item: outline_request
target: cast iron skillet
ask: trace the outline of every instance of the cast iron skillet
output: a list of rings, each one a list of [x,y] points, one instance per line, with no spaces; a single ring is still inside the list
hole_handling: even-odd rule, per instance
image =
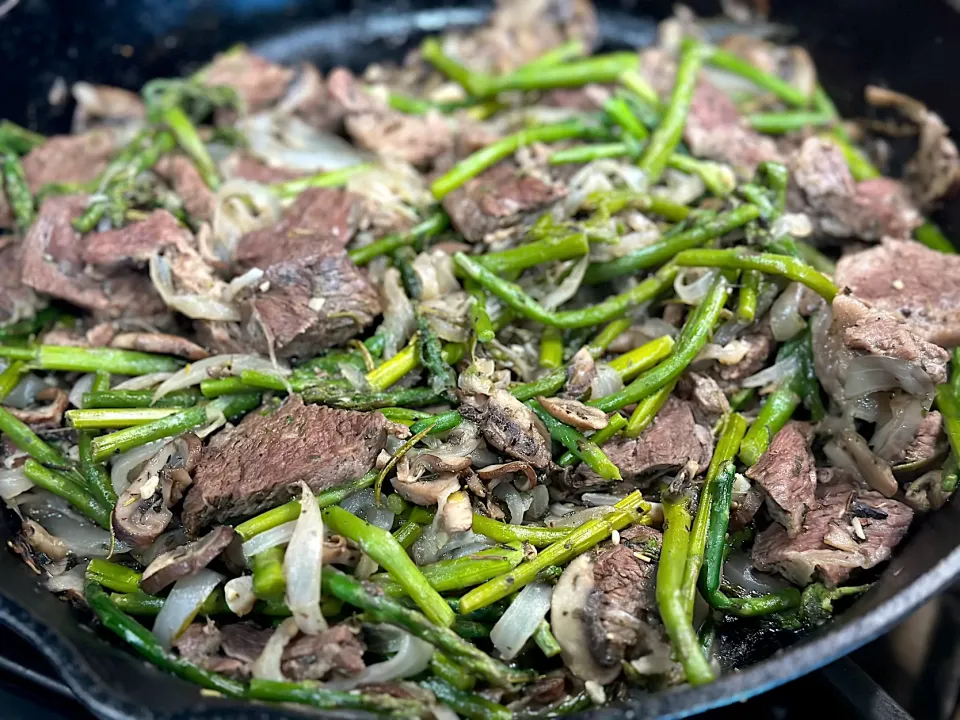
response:
[[[292,0],[104,0],[98,3],[77,3],[73,0],[23,0],[0,24],[0,115],[48,132],[67,132],[71,107],[49,105],[47,93],[58,76],[68,85],[80,79],[138,88],[147,78],[184,73],[231,44],[244,40],[272,59],[289,62],[311,59],[324,69],[339,63],[359,69],[375,59],[397,58],[423,35],[449,25],[481,22],[486,8],[467,4],[408,1],[401,3]],[[743,668],[704,688],[679,688],[653,695],[641,695],[582,715],[594,718],[677,718],[745,699],[825,665],[877,637],[960,574],[960,507],[954,504],[921,521],[869,592],[829,625],[803,639],[737,624],[720,636],[722,658]],[[827,87],[845,114],[861,112],[861,89],[866,82],[881,82],[921,98],[942,114],[950,125],[960,128],[960,107],[949,72],[960,64],[960,44],[947,42],[960,36],[960,16],[936,0],[914,0],[906,15],[897,0],[773,0],[778,21],[795,26],[798,40],[812,51]],[[41,649],[83,703],[105,719],[225,718],[243,720],[289,717],[297,711],[204,697],[196,687],[160,672],[88,628],[85,616],[40,588],[30,570],[10,552],[0,552],[0,620]],[[628,0],[601,3],[603,36],[609,46],[639,46],[652,40],[656,19],[670,11],[668,2]],[[948,231],[960,229],[960,203],[953,203],[937,217]],[[9,514],[0,525],[0,536],[9,537],[15,526]],[[706,14],[717,12],[715,3],[692,3]],[[328,717],[361,717],[356,713],[330,712]]]

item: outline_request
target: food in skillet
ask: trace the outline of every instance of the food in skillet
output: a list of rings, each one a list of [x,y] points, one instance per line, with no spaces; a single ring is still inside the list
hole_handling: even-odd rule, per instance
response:
[[[941,508],[956,488],[960,413],[947,350],[960,342],[960,259],[925,214],[955,184],[958,155],[940,119],[917,101],[873,87],[867,101],[914,131],[919,147],[900,181],[881,176],[864,148],[883,158],[884,137],[838,118],[805,51],[738,34],[712,45],[686,14],[665,22],[656,47],[590,55],[598,39],[593,9],[581,0],[502,2],[485,28],[428,39],[401,66],[372,66],[359,77],[345,69],[283,68],[241,49],[229,50],[186,79],[151,81],[140,94],[78,83],[74,134],[47,139],[7,122],[0,127],[3,164],[0,424],[5,443],[0,495],[23,524],[13,547],[52,589],[83,605],[150,662],[222,695],[422,717],[551,717],[622,697],[632,689],[712,682],[723,670],[714,655],[725,629],[747,617],[772,629],[801,632],[830,618],[835,601],[863,592],[917,515]]]

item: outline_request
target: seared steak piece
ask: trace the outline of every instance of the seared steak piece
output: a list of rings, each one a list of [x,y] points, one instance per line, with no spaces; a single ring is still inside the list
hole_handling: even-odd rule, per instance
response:
[[[31,287],[24,284],[21,276],[23,245],[21,239],[11,236],[0,237],[0,326],[19,321],[33,316],[46,305],[45,301],[36,294]]]
[[[286,168],[273,167],[258,159],[244,150],[237,150],[230,154],[221,164],[221,168],[225,176],[230,179],[239,178],[263,184],[271,184],[283,182],[304,176],[309,173]]]
[[[265,291],[255,293],[243,303],[244,329],[250,349],[267,355],[272,347],[279,357],[310,357],[327,348],[341,345],[371,324],[381,311],[378,292],[368,279],[366,272],[356,267],[344,251],[335,251],[331,254],[272,265],[264,275]]]
[[[146,318],[166,313],[166,306],[143,275],[127,270],[113,272],[101,281],[86,273],[83,259],[84,237],[72,227],[71,221],[82,213],[87,201],[81,196],[55,196],[44,200],[37,218],[23,240],[22,273],[23,283],[33,289],[62,299],[106,317],[113,318],[128,316]]]
[[[304,480],[316,492],[359,477],[372,468],[378,455],[385,445],[387,421],[381,414],[338,410],[318,405],[305,405],[299,396],[293,394],[278,408],[271,411],[265,408],[248,414],[237,427],[222,432],[205,448],[193,473],[194,481],[185,499],[182,518],[185,527],[192,536],[208,524],[249,516],[287,500],[297,494],[297,484]]]
[[[340,677],[355,675],[366,667],[362,657],[366,648],[359,638],[357,629],[342,623],[314,635],[302,635],[290,643],[283,652],[281,668],[285,676],[295,681],[312,680],[320,680],[329,676]]]
[[[239,273],[255,267],[266,270],[271,265],[326,254],[336,249],[343,249],[352,237],[354,231],[355,213],[358,207],[356,197],[342,190],[315,188],[302,192],[291,208],[286,211],[280,222],[272,226],[246,234],[238,242],[233,256]]]
[[[149,594],[156,594],[181,578],[193,575],[205,567],[224,551],[236,535],[232,527],[220,526],[212,530],[201,538],[163,553],[153,560],[145,570],[140,581],[140,589]]]
[[[928,377],[931,383],[938,384],[946,380],[946,364],[950,357],[946,351],[918,336],[907,322],[889,313],[874,309],[853,295],[841,293],[834,299],[831,312],[820,311],[812,323],[812,342],[815,371],[825,390],[836,400],[843,401],[843,386],[846,380],[848,365],[858,355],[869,354],[906,360]]]
[[[815,504],[814,494],[817,482],[814,457],[808,446],[812,429],[806,423],[790,422],[773,438],[767,450],[756,463],[745,472],[746,476],[754,481],[764,491],[767,507],[772,517],[786,528],[789,537],[795,537],[800,531],[806,511]]]
[[[208,353],[197,344],[182,336],[163,333],[131,332],[117,334],[109,342],[110,347],[144,352],[175,355],[191,361],[196,361],[208,357]]]
[[[90,265],[109,266],[132,262],[145,263],[154,254],[170,246],[179,247],[188,245],[191,239],[189,231],[185,230],[166,209],[152,211],[145,220],[128,224],[121,228],[88,234],[83,241],[82,261]]]
[[[453,148],[453,134],[450,127],[441,115],[435,111],[420,115],[412,115],[394,110],[365,90],[349,70],[337,67],[330,74],[327,87],[331,98],[345,108],[346,114],[344,121],[347,132],[357,145],[383,156],[396,158],[420,167],[429,166],[437,157]]]
[[[608,458],[618,467],[625,481],[639,480],[644,475],[677,470],[692,460],[697,463],[700,471],[706,471],[713,451],[711,430],[696,424],[692,404],[671,396],[661,409],[650,426],[637,438],[616,438],[605,444],[603,449]],[[594,486],[599,483],[608,484],[582,463],[573,482],[578,487]]]
[[[956,281],[960,273],[960,257],[938,252],[912,240],[895,240],[887,238],[879,245],[861,252],[845,254],[838,262],[835,277],[838,286],[848,288],[859,298],[869,303],[878,310],[884,311],[908,322],[913,332],[930,342],[945,347],[960,345],[960,284]]]
[[[922,223],[922,218],[900,183],[887,177],[855,182],[840,149],[831,142],[815,137],[807,139],[790,160],[791,184],[788,200],[790,211],[806,213],[820,232],[837,237],[852,237],[868,240],[878,240],[886,236],[897,238],[908,238],[913,229]]]
[[[294,70],[277,65],[244,49],[240,49],[218,54],[209,66],[203,70],[200,82],[210,87],[225,85],[232,87],[237,92],[244,112],[253,113],[265,109],[282,97],[295,74]]]
[[[193,163],[185,156],[178,154],[162,156],[154,168],[154,172],[168,182],[178,196],[182,199],[184,208],[190,217],[195,221],[212,221],[215,202],[214,194],[203,180]]]
[[[890,558],[892,550],[903,538],[913,517],[913,512],[908,506],[880,494],[844,484],[826,486],[817,506],[807,512],[800,534],[792,539],[779,524],[773,524],[757,536],[752,553],[753,564],[759,570],[767,572],[776,571],[801,587],[819,579],[832,586],[845,582],[857,569],[869,569]]]
[[[561,185],[548,184],[535,176],[524,174],[512,160],[504,160],[472,179],[445,197],[442,203],[454,226],[469,242],[478,243],[496,231],[528,223],[565,196],[567,190]]]
[[[929,412],[921,423],[913,440],[905,449],[900,457],[895,459],[895,463],[912,463],[929,459],[935,456],[937,451],[937,441],[940,436],[942,428],[942,417],[940,412],[934,410]]]

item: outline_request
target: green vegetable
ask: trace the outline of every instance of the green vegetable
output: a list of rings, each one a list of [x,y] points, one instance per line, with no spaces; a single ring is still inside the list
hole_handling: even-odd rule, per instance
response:
[[[601,446],[627,427],[628,422],[623,416],[618,413],[613,413],[608,419],[608,425],[604,428],[599,430],[588,436],[589,440],[595,444]],[[557,464],[562,467],[567,467],[574,464],[577,460],[577,456],[567,450],[558,460]]]
[[[58,450],[44,442],[30,427],[18,419],[5,408],[0,405],[0,432],[7,436],[16,447],[29,455],[43,465],[61,468],[68,468],[70,464]]]
[[[96,582],[106,588],[121,593],[135,593],[140,591],[139,584],[142,576],[139,572],[118,564],[99,558],[92,558],[89,563],[86,572],[86,578]]]
[[[541,336],[540,347],[540,366],[547,369],[557,369],[561,367],[563,363],[563,340],[561,332],[557,328],[547,327]]]
[[[79,409],[69,410],[64,414],[70,426],[80,430],[125,428],[140,425],[162,419],[178,412],[184,408],[149,408],[145,407],[129,409]]]
[[[747,123],[756,131],[769,134],[783,134],[807,128],[829,125],[834,119],[831,114],[820,111],[789,111],[787,112],[759,113],[750,114],[746,118]]]
[[[271,189],[280,198],[293,198],[309,188],[331,188],[344,186],[350,178],[373,168],[370,163],[363,163],[331,171],[322,172],[269,185]]]
[[[624,430],[624,436],[633,438],[639,437],[642,433],[653,421],[659,411],[669,398],[675,387],[676,379],[668,383],[651,395],[638,402]]]
[[[563,445],[596,473],[601,478],[610,481],[618,481],[622,480],[620,472],[616,465],[611,462],[596,443],[587,438],[580,432],[550,415],[537,400],[530,400],[526,404],[546,426],[552,438]]]
[[[195,406],[199,398],[195,392],[187,391],[174,391],[154,401],[154,390],[108,390],[90,391],[83,395],[83,410],[102,409],[114,410],[142,408],[183,408]],[[251,388],[244,388],[249,392]]]
[[[459,689],[443,679],[436,677],[428,677],[418,683],[423,687],[431,691],[438,700],[449,707],[460,716],[474,720],[509,720],[513,719],[513,713],[507,708],[491,701],[482,696]]]
[[[512,569],[523,560],[523,551],[520,543],[515,541],[509,544],[479,551],[460,558],[440,561],[419,567],[423,575],[435,590],[442,593],[459,590],[477,585]],[[370,578],[390,597],[401,597],[406,595],[405,589],[388,575],[380,574]]]
[[[246,697],[257,700],[280,703],[295,703],[309,706],[323,710],[357,710],[397,717],[423,718],[429,711],[421,702],[412,699],[398,698],[388,694],[354,691],[342,691],[325,688],[322,684],[308,681],[298,682],[286,682],[253,678],[250,682]]]
[[[181,368],[183,363],[175,358],[133,351],[108,348],[87,348],[71,346],[47,345],[29,347],[11,346],[0,346],[0,357],[23,360],[43,370],[89,373],[100,371],[120,375],[136,376],[162,372],[175,372]]]
[[[13,215],[16,226],[19,232],[24,233],[32,223],[34,215],[34,200],[22,166],[17,155],[9,152],[2,152],[4,147],[0,146],[2,157],[0,168],[2,172],[3,188],[6,192],[8,203]]]
[[[713,47],[707,51],[706,62],[713,66],[741,76],[755,84],[759,88],[769,91],[788,104],[800,108],[806,108],[809,104],[811,99],[804,92],[778,77],[762,70],[736,55],[728,51]]]
[[[428,217],[423,221],[406,232],[391,234],[367,245],[351,250],[348,254],[351,260],[358,265],[365,265],[378,256],[391,254],[397,249],[414,245],[419,240],[437,235],[448,227],[449,220],[445,213],[438,211]]]

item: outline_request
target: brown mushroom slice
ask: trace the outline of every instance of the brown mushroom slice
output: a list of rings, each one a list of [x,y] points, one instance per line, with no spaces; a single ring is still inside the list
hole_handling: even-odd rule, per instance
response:
[[[69,549],[61,539],[52,534],[37,522],[28,518],[24,518],[21,527],[21,531],[24,539],[35,552],[42,553],[52,560],[56,561],[65,559],[69,553]]]
[[[602,410],[588,406],[577,400],[546,397],[541,396],[536,399],[550,415],[564,423],[573,427],[584,430],[598,430],[606,427],[609,422],[607,416]]]
[[[418,455],[411,461],[411,472],[417,477],[425,471],[436,473],[444,472],[463,473],[471,467],[472,459],[468,456],[461,456],[426,452]]]
[[[324,540],[322,559],[323,565],[338,565],[350,567],[356,566],[360,559],[360,551],[349,542],[345,537],[338,535],[332,535]]]
[[[478,470],[477,475],[480,479],[486,481],[499,478],[507,475],[519,472],[523,473],[532,486],[536,484],[537,480],[536,472],[532,465],[524,461],[517,460],[505,463],[487,466]]]
[[[183,577],[192,575],[204,568],[225,550],[235,536],[234,530],[227,526],[219,526],[200,539],[164,553],[155,559],[145,570],[140,581],[140,589],[149,594],[154,594]]]
[[[900,488],[894,476],[890,464],[879,458],[872,452],[864,438],[856,432],[851,430],[845,430],[837,436],[837,441],[840,446],[853,460],[863,479],[869,487],[887,498],[893,497]]]
[[[596,591],[594,577],[594,557],[590,552],[576,558],[567,566],[554,589],[551,601],[551,629],[561,649],[565,666],[576,676],[585,681],[592,681],[605,685],[616,679],[622,670],[619,663],[606,668],[595,659],[590,636],[584,614],[591,596]]]

